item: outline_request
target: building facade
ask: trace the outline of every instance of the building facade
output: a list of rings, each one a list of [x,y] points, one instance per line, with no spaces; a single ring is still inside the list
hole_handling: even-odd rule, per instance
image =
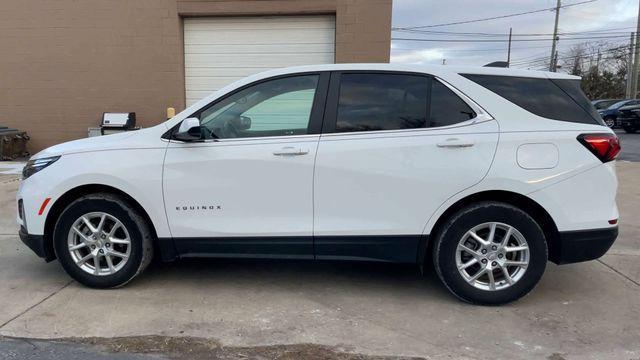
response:
[[[335,62],[389,62],[392,0],[56,0],[20,0],[0,4],[0,47],[4,50],[0,60],[0,125],[26,130],[32,138],[29,149],[33,152],[60,142],[86,137],[88,128],[98,126],[103,112],[136,112],[138,126],[148,127],[165,120],[167,107],[173,107],[178,111],[224,85],[247,75],[276,67]]]

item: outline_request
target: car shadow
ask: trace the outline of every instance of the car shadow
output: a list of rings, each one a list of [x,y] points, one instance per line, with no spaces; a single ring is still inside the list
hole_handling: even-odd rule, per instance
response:
[[[426,296],[448,302],[454,299],[440,281],[438,277],[429,265],[425,265],[424,275],[416,264],[401,264],[381,262],[285,260],[277,259],[240,259],[188,258],[169,263],[154,262],[139,279],[129,286],[156,287],[166,283],[191,285],[195,283],[206,286],[225,286],[231,283],[237,286],[265,287],[290,291],[315,293],[327,290],[357,292],[363,295],[383,296],[387,294],[397,297],[402,296]]]

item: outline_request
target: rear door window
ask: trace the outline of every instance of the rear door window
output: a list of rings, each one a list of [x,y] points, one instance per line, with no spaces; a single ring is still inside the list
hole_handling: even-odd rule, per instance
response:
[[[336,132],[374,131],[425,128],[427,120],[427,108],[428,78],[424,76],[401,74],[346,73],[341,75],[336,122]]]
[[[429,127],[435,127],[446,126],[470,120],[476,117],[476,113],[458,96],[449,88],[437,80],[433,80],[432,83],[430,108]]]
[[[565,79],[553,79],[487,75],[467,74],[460,74],[470,80],[475,82],[528,111],[544,118],[570,122],[590,124],[603,124],[602,120],[593,106],[581,90],[579,80]]]

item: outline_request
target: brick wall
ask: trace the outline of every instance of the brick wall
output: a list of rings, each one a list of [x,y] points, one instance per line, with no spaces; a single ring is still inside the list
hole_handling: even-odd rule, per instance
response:
[[[389,62],[391,0],[82,0],[21,0],[3,2],[0,6],[0,48],[4,50],[0,60],[0,124],[25,130],[31,135],[30,151],[35,152],[50,145],[87,136],[87,128],[97,126],[104,111],[136,111],[139,126],[148,127],[164,120],[166,107],[171,106],[180,111],[184,106],[184,89],[182,29],[181,16],[211,16],[336,13],[336,62]]]

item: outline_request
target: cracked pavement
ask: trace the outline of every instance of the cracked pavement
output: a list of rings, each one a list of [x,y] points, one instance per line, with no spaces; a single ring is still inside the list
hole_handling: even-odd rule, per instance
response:
[[[0,359],[27,358],[75,358],[63,355],[77,352],[88,355],[76,358],[101,359],[107,354],[123,359],[171,357],[176,354],[187,354],[194,349],[193,339],[206,339],[230,351],[201,352],[202,358],[273,358],[288,354],[321,359],[364,358],[368,355],[420,357],[432,359],[467,358],[540,359],[640,359],[640,181],[640,163],[619,161],[617,165],[619,178],[620,236],[610,251],[598,261],[559,266],[550,263],[539,286],[521,301],[503,307],[479,307],[461,303],[451,296],[432,273],[421,276],[414,267],[394,264],[200,259],[153,265],[140,278],[123,288],[115,290],[91,290],[71,281],[56,262],[46,264],[19,241],[14,217],[15,176],[0,174],[0,334]],[[169,349],[140,346],[124,347],[127,351],[115,351],[134,339],[142,344],[156,339],[155,335],[169,342],[182,341],[183,346]],[[307,352],[299,353],[301,344],[310,344]]]

